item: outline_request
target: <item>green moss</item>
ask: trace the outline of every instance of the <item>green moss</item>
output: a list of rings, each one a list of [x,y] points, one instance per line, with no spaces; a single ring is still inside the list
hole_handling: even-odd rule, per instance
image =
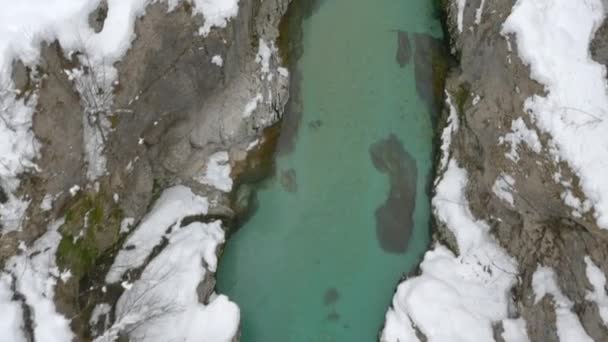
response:
[[[90,224],[95,226],[101,224],[104,218],[104,209],[101,203],[95,203],[95,205],[91,211],[90,210],[89,221]]]
[[[110,115],[109,117],[108,115],[109,122],[110,120],[111,128],[113,129],[117,128],[121,120],[119,115]]]
[[[94,264],[99,252],[94,243],[87,235],[84,239],[76,239],[71,236],[64,235],[59,245],[57,252],[57,263],[60,268],[65,269],[69,269],[73,275],[79,278],[87,272]]]
[[[119,238],[120,224],[124,216],[121,209],[114,202],[112,197],[102,192],[97,193],[79,193],[65,212],[65,224],[59,229],[63,237],[57,252],[57,263],[62,268],[70,270],[75,277],[79,279],[91,271],[100,255],[112,247]]]

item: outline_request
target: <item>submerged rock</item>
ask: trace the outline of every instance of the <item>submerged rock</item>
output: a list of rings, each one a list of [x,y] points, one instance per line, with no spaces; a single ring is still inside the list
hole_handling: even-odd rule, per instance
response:
[[[292,168],[289,169],[282,172],[281,171],[280,182],[285,191],[293,193],[298,191],[298,187],[296,175],[296,171]]]
[[[406,252],[413,225],[413,213],[415,208],[417,173],[416,161],[404,148],[402,142],[392,133],[388,138],[374,143],[370,148],[370,154],[372,162],[376,169],[390,177],[390,188],[387,200],[375,211],[377,237],[381,246],[385,251],[393,253],[402,253]]]
[[[327,289],[324,295],[323,300],[325,305],[331,305],[335,304],[338,300],[340,296],[339,295],[339,291],[334,287],[332,287]]]
[[[397,47],[396,60],[400,67],[403,68],[410,62],[412,51],[410,40],[407,32],[399,30],[397,30]]]

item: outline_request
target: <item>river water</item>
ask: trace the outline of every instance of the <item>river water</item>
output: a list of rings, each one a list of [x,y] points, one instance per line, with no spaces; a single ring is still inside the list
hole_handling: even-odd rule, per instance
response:
[[[279,143],[275,174],[256,186],[258,207],[255,213],[229,240],[219,265],[218,289],[239,304],[242,311],[242,342],[376,341],[396,285],[401,277],[416,266],[429,243],[430,207],[428,191],[433,162],[434,119],[437,109],[436,99],[441,93],[441,71],[445,67],[437,51],[441,45],[442,32],[433,0],[317,0],[304,4],[304,0],[294,0],[288,19],[290,45],[299,51],[290,55],[293,80],[292,99]]]

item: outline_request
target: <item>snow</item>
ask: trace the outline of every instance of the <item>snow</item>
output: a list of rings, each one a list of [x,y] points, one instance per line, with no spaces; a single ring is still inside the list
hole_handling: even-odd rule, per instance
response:
[[[289,77],[289,73],[288,69],[287,69],[283,67],[278,67],[277,70],[280,76],[285,77],[285,78]]]
[[[511,192],[514,188],[515,180],[509,175],[502,173],[496,180],[492,188],[493,191],[499,198],[512,206],[514,205],[514,200],[513,195]]]
[[[29,205],[30,201],[17,198],[11,192],[7,193],[8,199],[6,203],[0,205],[0,225],[1,223],[0,231],[3,233],[7,233],[13,231],[17,231],[21,229],[21,225],[26,211]]]
[[[414,341],[412,323],[431,341],[486,341],[493,340],[492,323],[507,319],[510,296],[509,291],[516,281],[517,267],[514,260],[494,241],[489,232],[489,226],[484,222],[475,219],[469,209],[465,194],[467,182],[467,173],[452,159],[436,188],[436,195],[432,201],[435,215],[455,236],[460,254],[456,255],[443,245],[437,244],[425,254],[421,267],[421,275],[407,280],[400,284],[393,300],[393,307],[386,313],[386,323],[381,338],[382,342]]]
[[[263,97],[261,93],[257,93],[257,95],[247,103],[243,112],[243,117],[247,118],[248,117],[257,109],[258,103],[259,103],[263,101]]]
[[[123,246],[133,246],[134,248],[124,248],[120,250],[114,261],[106,277],[106,282],[113,283],[120,281],[122,276],[127,270],[141,266],[152,251],[155,246],[159,245],[167,233],[166,232],[169,228],[176,229],[181,225],[181,221],[184,217],[205,214],[208,209],[208,202],[206,198],[195,195],[190,189],[184,186],[178,185],[164,191],[151,210],[142,220],[140,224],[127,239]]]
[[[194,179],[203,184],[212,186],[224,192],[230,192],[233,186],[233,182],[230,176],[231,172],[231,167],[229,161],[229,156],[228,152],[223,151],[217,152],[211,155],[207,164],[205,174]]]
[[[606,288],[606,277],[599,267],[593,262],[589,256],[585,256],[586,270],[586,275],[589,281],[593,285],[593,290],[588,292],[586,296],[586,300],[593,302],[598,306],[600,316],[605,326],[608,326],[608,296]]]
[[[248,152],[252,150],[258,146],[260,142],[260,140],[258,139],[256,139],[249,143],[246,149]]]
[[[262,69],[262,73],[270,73],[270,60],[274,47],[269,46],[264,40],[260,38],[259,41],[259,45],[258,52],[256,56],[256,62],[260,64]]]
[[[501,335],[505,342],[528,342],[529,340],[526,329],[526,324],[523,318],[519,318],[517,319],[506,319],[502,321],[503,325],[503,331],[502,335]]]
[[[193,0],[195,6],[196,12],[202,14],[204,18],[204,25],[200,28],[199,33],[204,36],[208,35],[212,27],[225,27],[229,19],[236,17],[238,13],[238,7],[239,0]]]
[[[555,307],[557,332],[560,342],[592,342],[593,340],[587,335],[576,314],[572,312],[573,303],[567,297],[563,295],[555,280],[555,272],[551,268],[539,265],[533,275],[532,285],[535,295],[535,303],[538,303],[545,295],[552,295]]]
[[[512,122],[511,128],[512,132],[507,134],[499,139],[499,144],[509,143],[512,149],[505,155],[510,159],[516,163],[519,159],[518,148],[521,143],[525,143],[531,150],[537,153],[541,153],[542,146],[536,132],[528,128],[522,118],[518,118]]]
[[[95,336],[99,334],[98,327],[99,325],[99,329],[105,329],[109,323],[109,315],[111,310],[111,306],[106,303],[100,303],[95,306],[91,314],[89,322],[91,329],[92,336]],[[101,323],[100,321],[103,317],[103,321]]]
[[[608,179],[605,175],[605,171],[608,167],[608,138],[605,133],[608,129],[608,96],[606,88],[606,68],[590,58],[589,46],[596,29],[600,26],[604,18],[604,12],[601,0],[572,1],[568,0],[519,0],[504,24],[503,33],[516,35],[519,56],[523,62],[530,66],[532,78],[545,86],[546,94],[532,96],[525,102],[525,109],[531,116],[541,130],[550,134],[555,144],[558,156],[567,162],[580,179],[583,192],[593,202],[597,223],[601,228],[608,229]]]
[[[72,197],[76,196],[76,195],[81,189],[82,188],[78,185],[73,185],[69,190],[69,192]]]
[[[457,2],[457,10],[458,8],[457,17],[457,26],[460,33],[461,31],[462,33],[463,29],[464,12],[466,5],[466,0],[456,0]]]
[[[126,317],[139,317],[130,335],[130,340],[152,342],[179,341],[190,342],[201,341],[230,342],[238,331],[240,312],[237,306],[222,295],[213,295],[208,305],[201,304],[198,300],[197,288],[207,272],[215,272],[217,265],[216,248],[225,241],[221,224],[221,220],[208,224],[196,222],[180,229],[170,237],[169,245],[153,260],[149,263],[139,280],[135,282],[132,288],[124,293],[118,301],[116,311],[117,321],[121,321]]]
[[[446,103],[449,109],[449,114],[447,120],[447,124],[442,133],[441,138],[442,143],[441,148],[441,157],[439,165],[439,170],[443,172],[447,166],[450,154],[449,155],[449,150],[451,143],[453,134],[458,130],[459,126],[459,122],[457,113],[456,109],[453,104],[452,99],[450,94],[446,91],[445,93],[446,97]]]
[[[55,254],[62,236],[57,231],[65,221],[61,220],[52,224],[44,235],[37,240],[31,247],[24,252],[9,259],[6,264],[5,271],[11,274],[15,279],[16,290],[24,296],[27,304],[32,311],[35,341],[64,342],[72,341],[73,335],[70,329],[69,320],[57,312],[53,302],[55,285],[60,276],[59,271],[55,263]],[[0,321],[4,321],[6,313],[3,309],[0,313]]]
[[[38,155],[40,147],[31,129],[36,96],[32,96],[26,104],[24,99],[17,100],[13,83],[4,76],[1,63],[0,66],[0,186],[8,196],[8,201],[0,205],[0,233],[20,230],[23,215],[30,202],[13,195],[19,184],[18,175],[24,172],[37,169],[34,160]],[[4,43],[0,32],[0,49]],[[2,50],[0,50],[0,63],[2,60]]]
[[[128,233],[135,222],[135,219],[131,217],[126,217],[128,218],[124,218],[121,222],[120,229],[120,233]]]
[[[2,309],[0,312],[0,331],[3,333],[0,337],[0,342],[27,342],[22,330],[23,322],[23,310],[20,303],[13,299],[14,294],[11,288],[13,278],[8,273],[0,273],[0,306]]]
[[[11,0],[0,0],[0,84],[0,186],[8,192],[14,192],[18,185],[18,175],[35,167],[33,161],[38,155],[40,147],[32,131],[32,116],[37,103],[35,92],[28,101],[16,98],[17,92],[11,79],[13,61],[17,59],[28,65],[37,64],[41,43],[58,40],[64,51],[69,54],[79,50],[85,54],[79,57],[82,64],[90,68],[91,73],[84,75],[82,69],[66,70],[81,98],[85,109],[83,116],[85,155],[87,159],[87,178],[92,181],[106,173],[106,164],[104,140],[111,129],[104,112],[108,110],[113,101],[112,90],[117,81],[117,72],[113,65],[125,55],[135,37],[134,25],[137,18],[143,15],[146,7],[154,0],[108,0],[108,13],[102,32],[95,33],[88,24],[88,16],[99,4],[101,0],[58,0],[50,1],[24,0],[16,2]],[[204,24],[200,30],[201,34],[207,35],[213,27],[224,27],[229,20],[238,14],[238,0],[194,0],[194,11],[204,17]],[[24,202],[10,195],[10,203],[0,207],[1,221],[4,232],[19,229]],[[93,86],[103,89],[103,94],[87,91]],[[179,0],[168,0],[170,8],[174,8]]]
[[[483,11],[485,4],[485,0],[481,0],[481,2],[477,10],[476,9],[475,20],[475,24],[479,25],[481,21],[481,16],[482,18]]]
[[[7,183],[4,181],[0,184],[12,191],[17,185],[15,177],[19,174],[27,170],[36,168],[33,159],[37,156],[40,147],[31,129],[33,117],[34,109],[33,105],[36,101],[35,97],[27,103],[22,99],[16,100],[12,83],[7,85],[3,85],[0,73],[0,179],[9,178],[15,182]]]
[[[222,67],[223,65],[223,60],[222,56],[218,55],[214,55],[211,60],[211,62],[219,67]]]
[[[25,0],[17,2],[9,0],[0,0],[0,5],[3,9],[0,20],[4,24],[0,28],[0,70],[9,70],[13,58],[19,58],[28,63],[34,63],[38,57],[38,47],[41,41],[49,42],[58,39],[65,51],[78,50],[86,50],[96,63],[103,59],[105,65],[111,65],[118,60],[126,53],[135,37],[134,26],[135,20],[143,14],[146,6],[150,4],[152,0],[108,0],[108,13],[102,32],[96,33],[88,26],[88,15],[99,5],[100,0],[60,0],[41,2],[34,0]],[[236,16],[238,12],[238,0],[194,0],[194,11],[204,16],[204,24],[200,31],[207,35],[212,27],[224,27],[228,20]],[[178,1],[172,0],[169,7],[175,7]]]
[[[50,194],[46,194],[40,204],[40,209],[43,211],[50,211],[52,208],[55,198],[54,196]]]

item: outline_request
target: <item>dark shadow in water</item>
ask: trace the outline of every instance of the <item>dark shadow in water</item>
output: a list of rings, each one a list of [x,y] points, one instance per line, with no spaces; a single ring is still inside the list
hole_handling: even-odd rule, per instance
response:
[[[327,289],[324,295],[323,300],[325,305],[331,305],[336,303],[339,299],[339,291],[334,287],[332,287]]]
[[[282,186],[285,191],[293,193],[297,192],[298,188],[296,172],[293,168],[290,168],[290,169],[282,171],[281,174],[280,178],[280,182]]]
[[[327,315],[327,317],[328,321],[333,322],[337,322],[340,318],[340,314],[335,311],[333,311]]]
[[[301,57],[303,53],[303,37],[302,22],[317,12],[326,0],[293,0],[290,4],[286,13],[281,20],[279,27],[280,34],[278,40],[279,49],[283,61],[290,71],[290,84],[289,99],[284,110],[281,127],[281,134],[278,142],[277,151],[277,155],[289,154],[293,151],[297,137],[298,130],[301,124],[303,108],[300,85],[302,81],[302,75],[297,66],[297,62]]]
[[[412,53],[412,49],[410,41],[407,32],[400,30],[396,30],[397,36],[397,47],[396,60],[400,67],[404,68],[410,61]]]
[[[323,123],[321,120],[314,120],[308,123],[308,127],[313,130],[317,130],[322,127]]]
[[[302,120],[303,109],[303,105],[300,88],[301,80],[301,74],[297,69],[292,71],[291,70],[290,83],[290,97],[286,105],[283,115],[280,128],[280,134],[277,146],[277,155],[284,155],[293,152],[295,145],[299,128]]]
[[[421,33],[414,33],[415,51],[414,55],[416,87],[418,95],[424,100],[427,106],[429,113],[435,118],[442,107],[444,95],[445,80],[449,66],[448,63],[448,52],[445,44],[442,39],[435,38],[430,35]]]
[[[402,143],[393,133],[390,136],[371,145],[370,154],[373,164],[378,171],[388,175],[390,182],[390,190],[387,200],[375,211],[377,237],[381,246],[385,251],[393,253],[402,253],[406,252],[413,225],[413,213],[415,208],[417,172],[416,161],[404,148]]]

